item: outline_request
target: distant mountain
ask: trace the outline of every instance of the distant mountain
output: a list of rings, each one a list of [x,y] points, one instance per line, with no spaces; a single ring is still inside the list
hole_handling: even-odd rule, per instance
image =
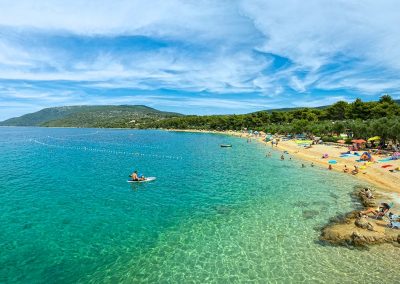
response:
[[[0,123],[3,126],[36,126],[59,127],[124,127],[131,128],[140,127],[141,124],[151,121],[156,121],[162,119],[181,116],[181,114],[161,111],[142,105],[121,105],[119,106],[106,105],[102,106],[70,106],[46,108],[37,112],[6,120]]]

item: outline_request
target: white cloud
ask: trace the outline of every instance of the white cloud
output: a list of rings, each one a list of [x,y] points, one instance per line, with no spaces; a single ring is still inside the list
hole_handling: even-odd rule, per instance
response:
[[[312,92],[341,90],[373,96],[388,90],[395,94],[400,92],[400,43],[398,1],[314,0],[305,1],[295,0],[276,1],[272,0],[203,1],[165,0],[143,1],[136,0],[104,1],[21,1],[0,0],[0,80],[29,81],[30,86],[14,86],[12,90],[4,91],[1,96],[17,100],[31,100],[36,94],[39,102],[46,106],[51,103],[76,102],[96,102],[83,89],[92,88],[107,91],[119,88],[148,91],[163,89],[176,91],[213,93],[215,101],[209,103],[220,108],[241,109],[258,107],[260,101],[254,104],[249,98],[255,93],[263,95],[262,100],[266,105],[283,106],[292,104],[289,92],[296,91],[296,99],[313,100],[307,96]],[[108,49],[100,46],[80,47],[91,49],[81,54],[82,50],[63,42],[57,36],[82,42],[91,41],[97,38],[108,39],[112,45],[117,36],[141,36],[168,44],[162,48],[146,49]],[[54,84],[54,90],[40,88],[43,81],[54,83],[68,81],[74,86],[74,93]],[[268,53],[287,58],[290,64],[281,68],[274,67],[274,59]],[[168,104],[186,104],[193,107],[204,102],[201,98],[189,101],[182,102],[170,100]],[[243,99],[223,101],[229,94],[243,94]],[[340,96],[332,95],[329,100],[323,99],[324,104]],[[109,98],[116,102],[125,98]],[[319,99],[315,99],[314,104],[320,103]],[[153,98],[147,103],[155,103]],[[162,101],[162,95],[157,100]]]

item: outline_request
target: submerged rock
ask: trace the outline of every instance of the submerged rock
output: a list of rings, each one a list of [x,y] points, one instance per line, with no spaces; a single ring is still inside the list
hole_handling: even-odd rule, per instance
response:
[[[307,219],[311,219],[315,217],[319,214],[319,211],[313,210],[304,210],[303,213],[303,218],[307,220]]]
[[[218,214],[227,214],[231,212],[232,210],[233,209],[229,206],[225,205],[218,205],[214,207],[214,209],[217,213]]]

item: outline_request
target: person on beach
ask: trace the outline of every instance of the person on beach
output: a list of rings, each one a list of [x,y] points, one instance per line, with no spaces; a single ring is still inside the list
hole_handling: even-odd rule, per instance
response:
[[[355,175],[359,173],[359,170],[357,164],[356,166],[355,164],[354,169],[352,172],[353,175]]]
[[[328,169],[328,170],[332,170],[333,168],[331,164],[329,164]]]
[[[349,171],[348,167],[346,166],[348,165],[345,165],[343,171],[344,173],[348,173]]]
[[[381,217],[385,215],[390,209],[391,208],[388,203],[381,203],[378,209],[372,208],[368,208],[367,210],[363,211],[360,212],[360,215],[367,215],[371,213],[375,216],[377,217]]]
[[[372,192],[369,188],[364,188],[363,194],[369,199],[370,199],[374,198]]]

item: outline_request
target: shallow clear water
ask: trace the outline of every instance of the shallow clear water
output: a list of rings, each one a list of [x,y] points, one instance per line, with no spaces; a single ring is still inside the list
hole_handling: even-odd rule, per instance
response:
[[[272,158],[265,158],[265,153],[271,149],[260,144],[222,135],[152,131],[121,130],[20,128],[0,128],[0,282],[46,283],[153,282],[176,283],[199,282],[245,282],[249,281],[278,283],[299,282],[333,283],[372,282],[396,283],[400,276],[398,265],[400,258],[399,249],[392,246],[381,246],[362,251],[319,245],[319,229],[334,215],[354,209],[349,193],[359,181],[324,169],[308,167],[302,170],[298,161],[279,161],[280,153],[274,152]],[[127,176],[135,168],[147,175],[158,177],[154,182],[130,185],[126,182]],[[220,143],[232,143],[234,148],[219,148]]]

